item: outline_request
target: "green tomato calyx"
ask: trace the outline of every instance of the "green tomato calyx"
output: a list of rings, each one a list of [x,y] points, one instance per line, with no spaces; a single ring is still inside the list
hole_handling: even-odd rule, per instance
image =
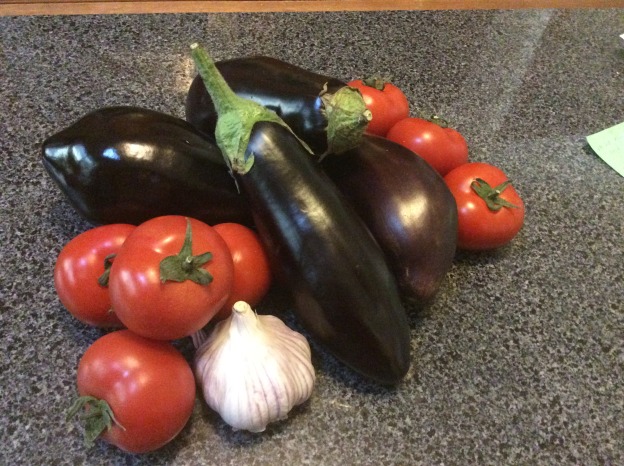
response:
[[[213,277],[203,266],[212,259],[212,253],[208,252],[193,256],[192,251],[192,229],[190,220],[186,218],[187,223],[184,241],[181,249],[178,254],[165,257],[160,264],[160,279],[162,283],[169,281],[182,282],[190,280],[200,285],[206,285],[212,282]]]
[[[490,210],[497,211],[503,207],[510,208],[519,208],[499,195],[509,186],[511,182],[507,180],[495,187],[491,187],[487,182],[480,178],[476,178],[471,184],[471,188],[475,191],[477,195],[483,199]]]
[[[449,124],[448,120],[445,119],[435,114],[428,118],[428,122],[429,121],[443,128],[448,128]]]
[[[96,439],[104,432],[112,428],[113,423],[123,430],[126,430],[118,421],[115,417],[110,405],[104,400],[99,399],[92,396],[80,396],[72,405],[68,411],[66,419],[68,421],[75,417],[79,411],[83,411],[83,418],[85,422],[84,442],[87,448],[91,448],[94,444]]]
[[[108,255],[104,259],[104,272],[98,278],[98,284],[103,287],[108,287],[110,272],[113,260],[116,255],[117,254],[113,253]]]
[[[376,76],[372,76],[364,79],[362,79],[362,83],[367,86],[382,91],[385,89],[386,82],[387,81],[382,78]]]

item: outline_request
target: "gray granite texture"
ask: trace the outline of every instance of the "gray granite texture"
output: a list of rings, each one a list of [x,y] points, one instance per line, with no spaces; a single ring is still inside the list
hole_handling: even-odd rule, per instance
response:
[[[624,9],[481,11],[21,17],[0,17],[0,253],[3,265],[0,269],[0,464],[101,464],[444,465],[624,465],[624,259],[623,254],[624,180],[586,147],[585,136],[624,121],[624,50],[617,36],[624,32]],[[283,422],[258,435],[230,431],[198,398],[192,419],[178,438],[157,453],[134,457],[100,442],[91,451],[83,448],[79,426],[63,419],[75,391],[75,369],[81,354],[102,332],[77,323],[61,306],[53,289],[52,270],[56,255],[71,237],[91,227],[73,211],[45,173],[38,157],[42,140],[91,110],[107,105],[139,105],[183,117],[184,95],[195,72],[187,48],[194,40],[205,44],[217,60],[254,53],[270,55],[344,79],[373,74],[388,76],[407,93],[414,112],[443,114],[469,140],[471,160],[492,162],[505,170],[527,203],[526,225],[512,244],[493,253],[459,254],[435,302],[423,314],[410,313],[413,365],[406,379],[397,388],[383,388],[358,378],[314,345],[318,382],[312,399]],[[298,328],[288,309],[276,307],[289,324]]]

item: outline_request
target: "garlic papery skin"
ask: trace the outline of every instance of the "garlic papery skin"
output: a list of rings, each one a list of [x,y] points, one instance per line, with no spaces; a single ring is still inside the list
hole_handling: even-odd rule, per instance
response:
[[[311,360],[310,346],[304,336],[292,330],[277,317],[270,315],[257,315],[246,302],[240,301],[235,303],[230,317],[218,323],[205,341],[197,348],[194,365],[196,377],[203,390],[204,399],[211,408],[219,413],[223,420],[236,430],[263,431],[270,422],[285,419],[291,409],[307,400],[311,395],[315,380],[315,373]],[[196,345],[200,342],[194,339]]]

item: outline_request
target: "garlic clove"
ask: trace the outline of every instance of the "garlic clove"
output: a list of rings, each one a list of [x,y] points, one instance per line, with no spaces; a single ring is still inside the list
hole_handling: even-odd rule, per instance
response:
[[[270,422],[285,419],[292,408],[306,401],[311,395],[315,380],[315,374],[311,359],[311,349],[305,337],[289,328],[277,317],[270,315],[257,315],[246,302],[240,301],[234,304],[231,316],[217,324],[210,335],[202,342],[201,334],[194,337],[194,344],[198,346],[195,358],[195,374],[203,390],[205,400],[209,406],[220,414],[224,421],[235,429],[261,433]]]

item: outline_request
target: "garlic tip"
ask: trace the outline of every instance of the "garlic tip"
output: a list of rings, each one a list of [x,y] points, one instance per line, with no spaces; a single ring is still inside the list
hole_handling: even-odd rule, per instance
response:
[[[235,312],[242,314],[249,312],[253,312],[252,308],[251,307],[247,302],[243,301],[239,301],[235,302],[232,308],[232,311]]]

